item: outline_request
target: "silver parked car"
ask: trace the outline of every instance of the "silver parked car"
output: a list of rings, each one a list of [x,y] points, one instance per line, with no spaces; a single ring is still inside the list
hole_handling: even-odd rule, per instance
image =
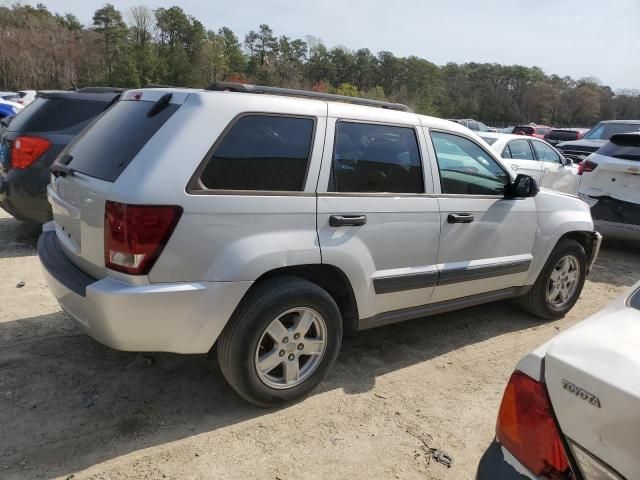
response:
[[[39,240],[38,251],[50,289],[65,311],[90,335],[113,348],[133,351],[208,352],[217,341],[217,357],[226,379],[246,400],[265,406],[291,401],[309,392],[325,377],[339,353],[343,329],[364,329],[507,298],[519,298],[526,309],[544,318],[562,317],[575,303],[600,246],[587,205],[581,200],[553,192],[539,192],[534,178],[514,174],[478,136],[459,124],[411,113],[402,105],[315,93],[235,84],[215,84],[205,90],[155,89],[129,91],[66,149],[54,165],[48,194],[55,215]]]

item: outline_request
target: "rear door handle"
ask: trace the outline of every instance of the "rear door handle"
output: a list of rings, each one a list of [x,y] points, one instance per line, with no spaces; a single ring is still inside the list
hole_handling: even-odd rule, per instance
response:
[[[448,215],[448,223],[470,223],[474,221],[474,216],[473,214],[463,213],[452,213]]]
[[[366,224],[367,220],[366,215],[331,215],[329,221],[330,227],[353,226],[361,226]]]
[[[550,173],[551,171],[552,170],[548,168],[544,168],[543,171],[545,173]]]

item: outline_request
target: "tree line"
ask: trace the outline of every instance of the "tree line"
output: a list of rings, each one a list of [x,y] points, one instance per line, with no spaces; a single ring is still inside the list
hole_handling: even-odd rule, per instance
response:
[[[145,6],[136,6],[123,13],[109,3],[96,10],[90,25],[83,25],[73,13],[52,13],[43,3],[35,6],[17,4],[0,8],[0,88],[5,90],[28,89],[67,89],[77,86],[104,85],[134,88],[155,84],[194,87],[203,87],[214,81],[223,80],[305,89],[405,103],[417,112],[447,118],[475,118],[489,124],[502,125],[530,122],[562,126],[592,126],[597,120],[640,118],[640,91],[614,91],[594,78],[574,79],[568,76],[548,75],[538,67],[469,62],[464,64],[449,63],[441,67],[417,56],[399,57],[388,51],[373,52],[366,48],[354,50],[341,46],[329,48],[318,38],[308,36],[303,39],[276,35],[270,27],[264,24],[240,37],[229,28],[210,29],[179,7],[151,9]]]

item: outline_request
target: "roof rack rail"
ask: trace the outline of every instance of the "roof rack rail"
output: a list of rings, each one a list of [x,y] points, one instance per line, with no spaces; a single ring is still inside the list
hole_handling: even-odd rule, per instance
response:
[[[75,90],[75,92],[86,93],[120,93],[124,91],[124,88],[114,87],[94,86],[96,87],[86,87],[80,88]]]
[[[266,94],[308,98],[333,101],[345,102],[360,105],[407,112],[411,111],[408,107],[402,104],[362,98],[311,91],[276,87],[252,85],[235,82],[228,82],[218,81],[210,84],[205,90],[214,91],[227,91],[245,93]]]

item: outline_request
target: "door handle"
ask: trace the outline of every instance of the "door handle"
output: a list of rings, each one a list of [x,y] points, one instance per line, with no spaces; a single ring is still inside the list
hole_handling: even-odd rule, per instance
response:
[[[515,164],[513,164],[511,165],[513,170],[515,171],[519,170],[519,166]]]
[[[550,173],[551,171],[552,170],[548,168],[544,168],[543,171],[545,173]]]
[[[448,223],[470,223],[474,221],[474,216],[473,214],[463,213],[458,214],[456,213],[450,213],[448,216]]]
[[[366,224],[367,220],[366,215],[331,215],[329,219],[329,223],[331,227],[352,226],[361,226]]]

